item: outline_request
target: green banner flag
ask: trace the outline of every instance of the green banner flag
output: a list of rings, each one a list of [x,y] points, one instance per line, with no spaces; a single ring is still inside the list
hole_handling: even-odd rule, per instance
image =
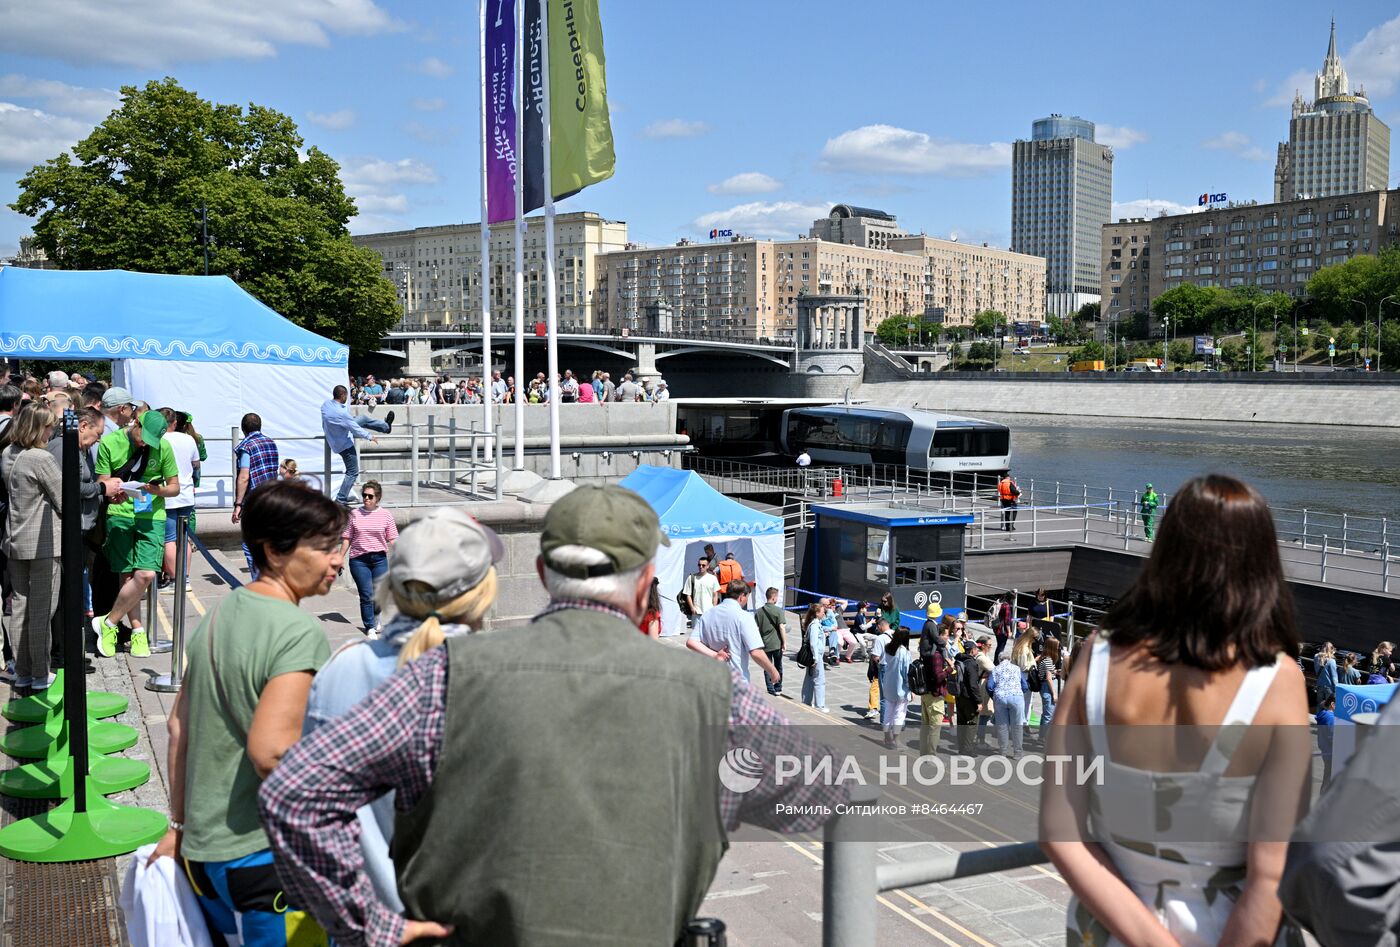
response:
[[[571,194],[613,176],[615,166],[614,146],[606,95],[605,59],[598,0],[551,0],[545,4],[549,19],[548,39],[549,47],[552,189],[556,196]]]

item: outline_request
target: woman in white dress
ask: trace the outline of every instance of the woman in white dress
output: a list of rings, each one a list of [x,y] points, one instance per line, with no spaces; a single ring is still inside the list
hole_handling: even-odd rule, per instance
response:
[[[1284,579],[1271,512],[1257,492],[1229,476],[1209,475],[1192,480],[1173,497],[1151,557],[1133,587],[1106,615],[1100,635],[1087,641],[1075,660],[1050,731],[1048,753],[1102,759],[1102,782],[1079,786],[1047,778],[1041,792],[1041,844],[1074,893],[1067,916],[1067,943],[1077,945],[1264,945],[1295,942],[1296,932],[1285,924],[1278,892],[1290,832],[1307,809],[1311,758],[1306,692],[1295,656],[1298,642],[1291,593]]]

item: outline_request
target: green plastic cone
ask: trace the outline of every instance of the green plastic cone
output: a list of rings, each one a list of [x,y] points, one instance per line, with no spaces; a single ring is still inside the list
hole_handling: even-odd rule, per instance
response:
[[[64,670],[57,670],[55,682],[46,690],[27,697],[8,701],[0,711],[0,715],[12,721],[24,723],[41,723],[52,717],[61,717],[63,713],[63,688]],[[117,716],[125,712],[129,704],[126,696],[110,692],[88,691],[86,698],[88,712],[91,717],[98,719]]]
[[[74,800],[70,798],[44,814],[17,821],[0,830],[0,855],[19,861],[50,863],[100,859],[130,853],[143,845],[159,840],[168,828],[167,816],[157,811],[113,805],[97,792],[88,790],[85,812],[77,812]]]
[[[73,792],[72,758],[66,757],[61,759],[40,761],[23,765],[0,773],[0,794],[20,798],[67,799]],[[108,795],[132,789],[150,780],[150,766],[145,762],[122,757],[94,755],[90,760],[87,781],[88,788],[102,795]]]
[[[60,717],[50,719],[43,724],[12,731],[0,738],[0,751],[14,757],[60,759],[67,757],[69,743],[64,720]],[[98,754],[115,753],[135,745],[139,735],[133,727],[109,721],[100,721],[89,718],[87,723],[89,750]]]

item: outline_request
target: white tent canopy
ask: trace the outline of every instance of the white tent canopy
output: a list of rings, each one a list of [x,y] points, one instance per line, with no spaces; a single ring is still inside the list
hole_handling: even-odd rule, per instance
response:
[[[758,598],[770,587],[783,588],[785,580],[782,519],[750,508],[718,492],[693,472],[653,466],[642,466],[620,482],[641,495],[658,514],[662,531],[671,539],[671,546],[659,548],[655,566],[662,596],[662,635],[685,633],[686,624],[675,597],[692,571],[706,544],[712,544],[719,557],[732,550],[747,580],[754,582]]]
[[[233,492],[232,431],[248,411],[262,416],[264,432],[276,440],[283,458],[293,457],[306,472],[320,472],[324,466],[319,407],[335,385],[347,383],[348,348],[293,324],[254,298],[226,276],[184,276],[127,272],[42,270],[0,267],[0,357],[46,359],[113,359],[113,381],[154,408],[167,406],[190,413],[209,450],[197,496],[199,506],[231,506]]]

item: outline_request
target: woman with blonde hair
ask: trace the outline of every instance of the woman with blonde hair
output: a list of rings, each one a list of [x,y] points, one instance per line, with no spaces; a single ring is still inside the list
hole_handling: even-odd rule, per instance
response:
[[[382,638],[353,643],[336,652],[315,678],[307,705],[303,735],[343,715],[401,667],[443,643],[448,637],[480,630],[499,589],[495,565],[505,555],[499,536],[459,508],[440,508],[405,528],[394,546],[379,595],[390,598],[399,613],[383,627]],[[394,805],[392,793],[359,810],[360,844],[367,871],[379,896],[395,911],[402,912],[389,846],[394,828]]]

